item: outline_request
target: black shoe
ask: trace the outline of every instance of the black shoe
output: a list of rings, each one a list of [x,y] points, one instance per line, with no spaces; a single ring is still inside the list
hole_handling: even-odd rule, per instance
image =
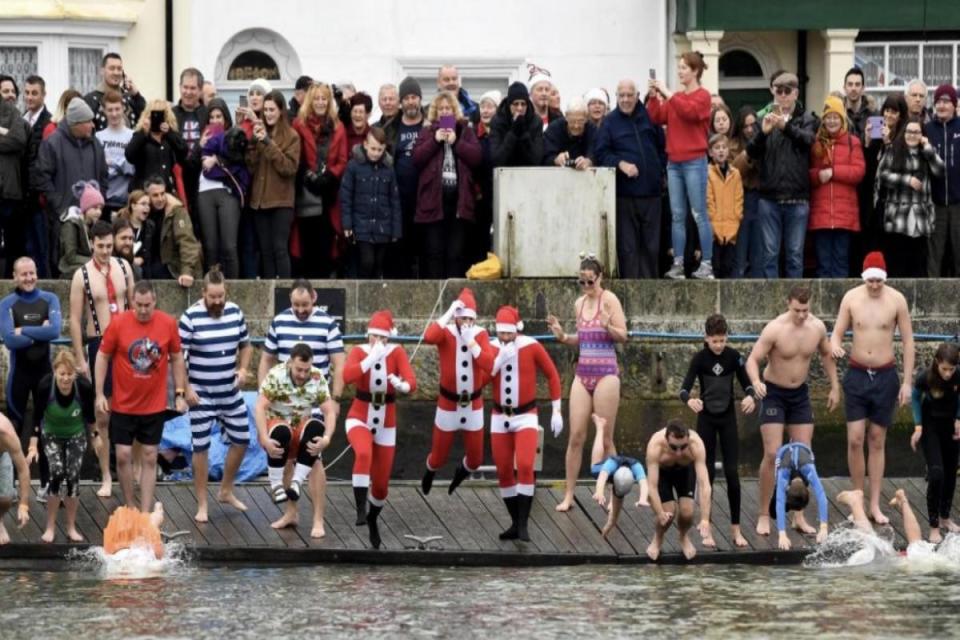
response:
[[[471,473],[466,468],[462,460],[456,467],[454,476],[448,487],[448,494],[452,494],[456,489]]]
[[[353,488],[356,505],[356,519],[355,526],[361,526],[367,523],[367,500],[368,488],[364,487],[355,487]]]
[[[518,538],[517,518],[518,518],[518,496],[508,497],[503,499],[511,518],[512,522],[511,526],[506,530],[499,534],[499,539],[504,540],[514,540]]]
[[[299,500],[301,493],[301,486],[300,482],[294,480],[290,482],[290,486],[286,489],[286,493],[290,501],[295,502]]]
[[[523,541],[530,541],[528,530],[528,521],[532,503],[532,496],[517,495],[518,505],[517,526],[518,538]]]
[[[371,504],[365,520],[368,527],[369,533],[370,543],[373,549],[379,549],[381,546],[381,538],[379,532],[377,520],[382,508]]]
[[[428,495],[431,490],[435,475],[435,471],[428,469],[427,468],[421,481],[421,487],[423,495]]]

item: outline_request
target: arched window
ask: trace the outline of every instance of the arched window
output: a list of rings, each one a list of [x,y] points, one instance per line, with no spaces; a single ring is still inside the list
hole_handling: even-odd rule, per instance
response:
[[[215,67],[214,80],[219,88],[244,87],[253,79],[264,78],[271,81],[276,88],[292,87],[301,73],[301,65],[297,53],[287,40],[280,34],[266,29],[256,28],[241,31],[228,40],[221,50]]]
[[[754,56],[747,52],[742,50],[734,50],[723,54],[719,60],[719,73],[721,79],[738,78],[738,79],[751,78],[763,78],[763,71],[759,63]]]
[[[281,75],[277,64],[271,56],[261,51],[255,50],[241,52],[231,63],[227,75],[227,79],[233,81],[251,81],[258,78],[263,78],[269,80],[281,80]]]

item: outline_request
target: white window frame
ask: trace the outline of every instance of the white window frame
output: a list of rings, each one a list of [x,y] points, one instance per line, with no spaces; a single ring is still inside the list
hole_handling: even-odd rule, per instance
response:
[[[924,46],[952,46],[951,62],[952,74],[951,84],[955,86],[960,84],[957,56],[960,45],[960,41],[956,40],[930,41],[918,41],[862,41],[854,43],[854,60],[857,56],[856,51],[858,47],[883,47],[883,63],[882,68],[884,79],[884,85],[866,86],[865,90],[869,92],[878,93],[896,91],[904,91],[908,83],[914,78],[907,78],[905,84],[895,85],[889,84],[890,74],[889,63],[890,59],[889,50],[891,46],[918,46],[918,71],[916,77],[926,84],[924,80]],[[928,94],[932,95],[936,88],[935,86],[927,86]]]

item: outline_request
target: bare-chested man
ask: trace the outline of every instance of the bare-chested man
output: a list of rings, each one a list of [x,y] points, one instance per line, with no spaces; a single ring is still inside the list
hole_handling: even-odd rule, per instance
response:
[[[696,548],[688,537],[694,516],[694,490],[696,486],[700,509],[700,521],[698,529],[705,547],[715,547],[710,523],[711,489],[706,462],[706,452],[702,439],[677,420],[671,420],[665,427],[651,436],[646,453],[648,483],[653,489],[649,495],[649,501],[656,519],[654,539],[647,548],[647,555],[654,561],[659,558],[665,534],[675,517],[683,555],[689,560],[696,556]]]
[[[111,224],[98,220],[91,229],[93,258],[75,272],[71,282],[69,326],[71,340],[78,364],[79,373],[88,377],[92,383],[94,366],[101,339],[113,316],[129,308],[134,284],[132,268],[124,259],[112,257],[113,249],[113,234]],[[94,447],[99,461],[102,483],[97,495],[101,497],[110,497],[112,489],[112,478],[110,470],[109,414],[103,413],[98,408],[96,414],[96,429],[94,433]],[[108,381],[105,388],[105,394],[110,397],[110,385]],[[107,380],[112,379],[108,373]]]
[[[4,516],[10,510],[14,503],[14,472],[16,472],[19,494],[19,500],[16,519],[19,528],[23,528],[29,521],[30,476],[28,464],[22,452],[19,435],[5,415],[0,414],[0,546],[10,542],[10,537],[3,523]]]
[[[891,425],[897,402],[902,406],[910,400],[914,366],[914,344],[911,320],[905,297],[898,291],[885,285],[886,267],[882,252],[872,252],[865,257],[862,276],[865,283],[850,290],[843,296],[830,343],[833,356],[838,359],[846,355],[842,343],[845,332],[852,328],[853,337],[848,369],[843,381],[847,427],[849,473],[854,490],[863,490],[865,476],[864,441],[866,434],[869,450],[870,516],[878,525],[890,522],[880,510],[881,486],[884,472],[886,430]],[[894,333],[898,327],[902,341],[904,378],[902,386],[897,374],[894,350]]]
[[[759,535],[770,535],[769,506],[773,492],[775,460],[778,449],[783,445],[783,428],[787,428],[790,440],[811,446],[814,422],[807,381],[811,359],[818,350],[831,386],[827,402],[828,410],[832,410],[839,403],[840,389],[835,361],[832,357],[825,324],[809,312],[811,292],[807,286],[797,284],[788,293],[788,309],[765,326],[747,361],[746,369],[757,396],[761,399],[761,433],[764,452],[759,471],[759,511],[756,530]],[[797,512],[793,526],[802,533],[813,534],[818,533],[804,518],[802,512]],[[761,379],[760,364],[765,358],[767,362]]]

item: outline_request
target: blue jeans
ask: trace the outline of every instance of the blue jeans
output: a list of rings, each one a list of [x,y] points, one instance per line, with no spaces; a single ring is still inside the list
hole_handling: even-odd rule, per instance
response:
[[[809,215],[809,203],[782,203],[760,197],[758,205],[758,210],[763,238],[764,249],[763,262],[765,279],[778,279],[778,272],[781,244],[782,243],[785,255],[785,278],[801,278],[803,273],[803,258],[805,237]]]
[[[685,224],[688,204],[697,226],[703,261],[712,261],[713,234],[706,208],[707,162],[706,157],[679,163],[669,162],[667,166],[668,190],[670,203],[672,224],[672,242],[675,259],[684,255],[686,240],[686,228]]]
[[[758,205],[759,195],[756,190],[751,189],[744,192],[744,210],[738,233],[734,270],[733,278],[763,278],[763,237],[759,222]]]
[[[847,278],[849,274],[849,253],[850,239],[852,234],[849,230],[841,229],[825,229],[813,231],[814,249],[816,254],[817,266],[816,274],[818,278]]]

